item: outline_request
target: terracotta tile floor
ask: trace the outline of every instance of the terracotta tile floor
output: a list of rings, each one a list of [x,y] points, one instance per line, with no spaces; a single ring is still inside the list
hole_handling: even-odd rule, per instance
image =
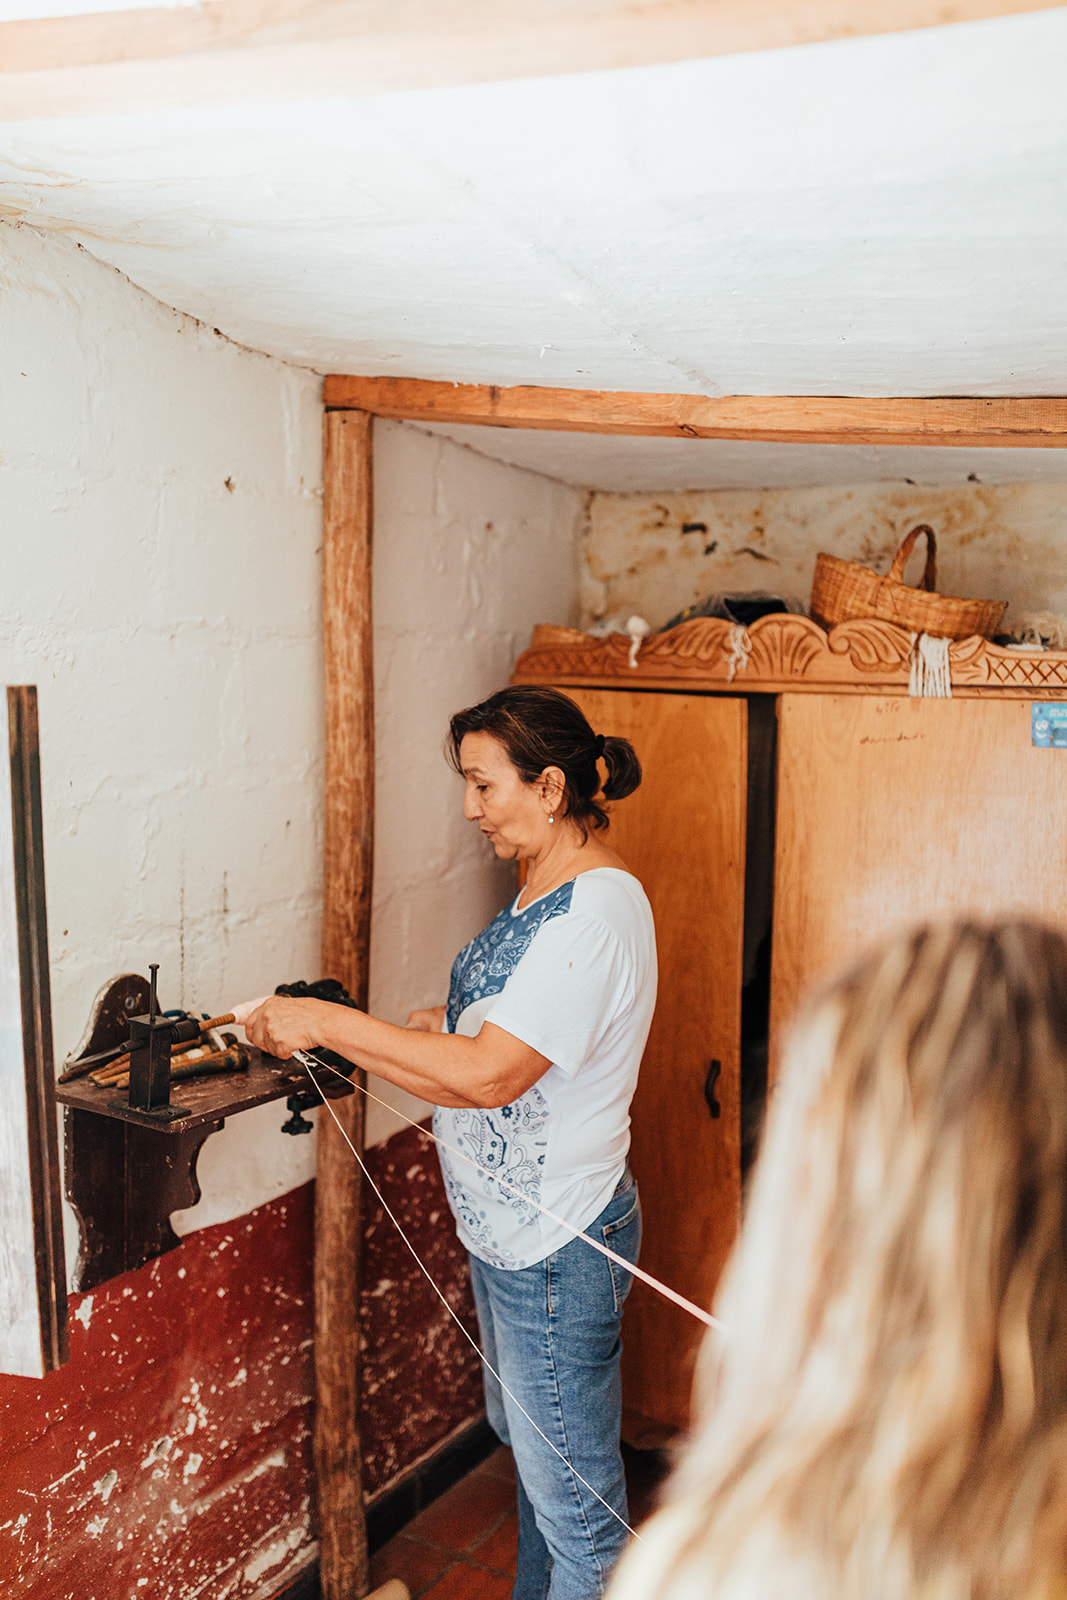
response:
[[[510,1452],[503,1447],[432,1503],[372,1557],[370,1570],[372,1589],[392,1578],[402,1578],[415,1600],[508,1600],[514,1579],[518,1529],[515,1505],[514,1474]],[[632,1518],[635,1526],[651,1512],[666,1469],[663,1457],[649,1453],[628,1453],[627,1476]]]

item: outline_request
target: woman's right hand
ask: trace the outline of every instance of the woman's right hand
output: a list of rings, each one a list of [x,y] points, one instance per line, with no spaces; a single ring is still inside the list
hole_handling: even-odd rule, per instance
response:
[[[407,1027],[414,1030],[438,1033],[442,1032],[446,1009],[444,1005],[439,1005],[431,1008],[414,1010],[410,1014],[407,1021]]]

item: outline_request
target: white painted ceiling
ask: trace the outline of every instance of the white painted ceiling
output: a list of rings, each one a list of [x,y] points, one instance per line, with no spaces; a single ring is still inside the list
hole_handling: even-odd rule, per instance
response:
[[[69,235],[166,303],[195,315],[240,343],[319,370],[494,383],[723,394],[1006,395],[1067,394],[1067,6],[1028,15],[655,67],[348,98],[0,123],[0,214]],[[447,430],[508,459],[601,487],[695,487],[737,482],[908,476],[930,482],[934,455],[947,480],[1067,475],[1059,452],[961,452],[833,447],[821,457],[804,447],[594,438]]]

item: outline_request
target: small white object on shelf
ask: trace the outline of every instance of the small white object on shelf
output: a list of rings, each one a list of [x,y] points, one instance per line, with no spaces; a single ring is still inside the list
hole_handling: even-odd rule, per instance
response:
[[[641,644],[651,631],[649,623],[642,617],[634,615],[627,620],[626,631],[631,641],[629,656],[629,667],[636,670],[638,652]]]

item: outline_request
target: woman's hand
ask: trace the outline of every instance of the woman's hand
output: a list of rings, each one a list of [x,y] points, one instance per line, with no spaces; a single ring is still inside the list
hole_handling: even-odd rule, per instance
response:
[[[281,1059],[287,1059],[296,1050],[309,1050],[324,1043],[324,1027],[337,1007],[328,1002],[284,996],[275,996],[266,1000],[250,1017],[245,1026],[249,1041],[263,1051]]]
[[[433,1104],[459,1108],[504,1106],[521,1095],[550,1068],[550,1060],[504,1030],[487,1021],[474,1039],[440,1031],[445,1007],[435,1007],[413,1012],[406,1028],[385,1022],[353,1008],[311,999],[272,996],[251,1013],[245,1026],[250,1043],[284,1060],[296,1050],[312,1050],[319,1045]]]
[[[411,1029],[433,1033],[440,1033],[443,1029],[446,1008],[443,1004],[430,1008],[413,1010],[408,1017],[406,1026]]]

